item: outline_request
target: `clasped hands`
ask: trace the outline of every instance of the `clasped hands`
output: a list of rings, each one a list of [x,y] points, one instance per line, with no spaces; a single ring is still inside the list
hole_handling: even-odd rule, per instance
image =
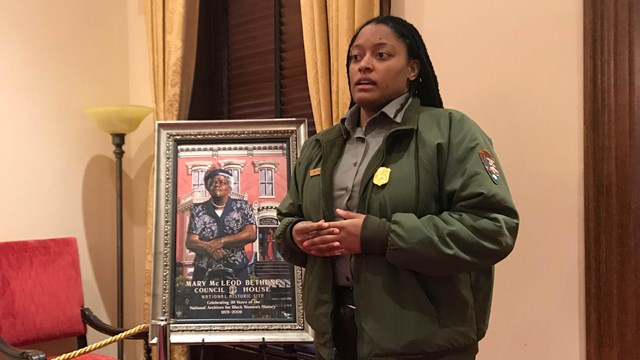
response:
[[[336,209],[336,214],[344,220],[328,222],[322,220],[317,222],[307,221],[302,221],[295,224],[292,230],[293,239],[297,246],[306,253],[316,256],[336,256],[357,254],[361,253],[361,229],[365,215],[340,209]]]
[[[202,249],[207,252],[210,257],[217,261],[221,260],[226,254],[226,250],[223,247],[223,242],[219,239],[215,239],[208,242],[204,242],[202,245]]]

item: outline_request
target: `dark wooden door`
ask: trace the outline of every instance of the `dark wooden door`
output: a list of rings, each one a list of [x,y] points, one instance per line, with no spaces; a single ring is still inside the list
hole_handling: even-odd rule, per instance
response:
[[[584,91],[585,237],[587,360],[640,359],[640,234],[640,0],[584,0]]]

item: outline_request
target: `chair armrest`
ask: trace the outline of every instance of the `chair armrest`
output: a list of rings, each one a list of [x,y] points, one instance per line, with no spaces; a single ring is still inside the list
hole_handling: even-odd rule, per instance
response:
[[[88,308],[82,306],[81,311],[82,318],[87,325],[96,330],[102,333],[110,336],[114,336],[126,331],[130,329],[116,327],[111,325],[107,324],[100,319]],[[129,337],[129,339],[148,340],[148,330],[146,330]]]
[[[0,354],[3,354],[11,359],[30,360],[46,360],[46,356],[43,352],[35,350],[20,349],[13,346],[7,343],[0,337]]]

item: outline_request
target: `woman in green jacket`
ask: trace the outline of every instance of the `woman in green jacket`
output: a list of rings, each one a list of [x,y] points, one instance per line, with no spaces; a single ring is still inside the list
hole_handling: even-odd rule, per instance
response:
[[[513,250],[519,219],[491,141],[475,123],[459,111],[443,109],[436,76],[422,38],[413,25],[397,17],[385,16],[372,19],[360,27],[351,40],[347,61],[347,68],[353,105],[340,123],[310,138],[304,145],[294,171],[288,194],[279,206],[280,225],[276,233],[277,246],[285,259],[304,268],[303,299],[306,319],[313,329],[317,356],[322,359],[413,359],[462,360],[475,359],[479,340],[484,337],[488,323],[493,281],[493,266]]]

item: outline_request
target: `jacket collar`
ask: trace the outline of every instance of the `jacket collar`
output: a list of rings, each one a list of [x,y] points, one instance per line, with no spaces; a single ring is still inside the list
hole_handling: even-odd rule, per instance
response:
[[[396,125],[393,129],[400,128],[407,128],[416,129],[417,127],[420,110],[421,107],[419,98],[414,98],[409,104],[406,109],[403,116],[401,123]]]
[[[419,99],[415,98],[408,104],[401,121],[395,124],[392,129],[403,128],[407,128],[416,129],[417,127],[419,112],[421,106]],[[317,140],[323,143],[334,141],[339,137],[345,137],[345,134],[349,134],[349,130],[345,126],[344,119],[339,123],[313,136],[310,140]],[[354,109],[353,107],[350,111]]]
[[[376,114],[370,120],[378,119],[380,117],[385,117],[397,123],[402,122],[402,116],[407,107],[408,103],[413,99],[410,93],[404,93],[390,102],[385,106]],[[347,138],[354,135],[356,129],[359,125],[359,114],[361,109],[359,105],[355,105],[347,112],[340,122],[343,126],[343,135]],[[346,128],[348,132],[344,132]]]

